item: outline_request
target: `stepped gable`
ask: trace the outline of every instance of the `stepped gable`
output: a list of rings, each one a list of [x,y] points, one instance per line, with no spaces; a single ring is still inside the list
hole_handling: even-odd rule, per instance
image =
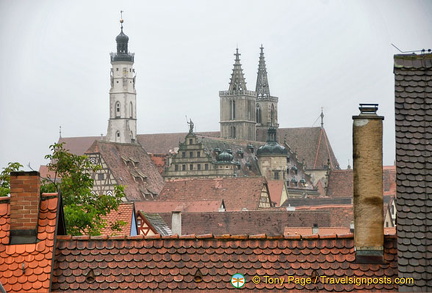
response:
[[[228,235],[216,236],[208,235],[170,236],[155,236],[146,238],[139,236],[125,238],[81,237],[59,236],[57,244],[56,264],[53,274],[52,292],[76,291],[85,292],[105,291],[114,292],[142,292],[143,290],[155,292],[203,292],[222,292],[239,290],[230,285],[230,278],[237,273],[241,273],[247,278],[243,290],[250,292],[298,292],[311,291],[352,292],[368,292],[372,291],[389,292],[398,290],[396,284],[332,284],[324,282],[325,278],[370,278],[379,277],[393,279],[397,277],[397,256],[395,236],[386,236],[384,244],[384,258],[387,264],[355,264],[353,235],[335,235],[323,237],[313,236],[287,236],[269,237],[264,234],[247,236],[243,235],[234,236]],[[289,275],[298,278],[313,277],[314,283],[303,285],[285,281],[282,285],[264,283],[264,276],[287,279]],[[261,278],[260,284],[255,284],[250,280],[257,275]]]
[[[157,169],[152,162],[149,156],[140,144],[116,143],[101,141],[95,141],[93,145],[86,151],[86,154],[100,153],[100,154],[112,173],[119,185],[125,185],[125,192],[128,201],[132,201],[143,200],[143,192],[157,196],[162,189],[164,183],[162,178]],[[140,177],[142,179],[135,180],[136,177]]]
[[[415,286],[401,286],[403,291],[430,291],[432,287],[432,255],[431,251],[432,227],[432,165],[430,159],[432,155],[432,61],[432,54],[413,55],[394,55],[395,90],[396,149],[397,212],[398,258],[399,277],[415,277]]]
[[[326,133],[325,129],[320,127],[306,127],[302,128],[278,128],[277,132],[278,142],[283,145],[286,140],[291,152],[295,152],[299,160],[303,160],[306,165],[306,169],[326,169],[329,161],[330,161],[330,169],[340,169],[339,164],[335,156],[329,140]],[[265,141],[267,137],[267,129],[257,129],[257,141]]]
[[[58,200],[57,194],[43,194],[40,201],[39,216],[37,228],[37,243],[27,244],[10,244],[10,207],[9,198],[0,198],[0,283],[8,293],[19,292],[49,292],[54,253],[54,242],[56,227]]]
[[[261,202],[263,188],[268,193],[267,183],[264,177],[230,177],[228,178],[198,179],[185,179],[171,180],[166,182],[159,196],[159,200],[164,201],[183,201],[206,200],[223,200],[227,211],[232,211],[245,209],[248,210],[258,210]]]

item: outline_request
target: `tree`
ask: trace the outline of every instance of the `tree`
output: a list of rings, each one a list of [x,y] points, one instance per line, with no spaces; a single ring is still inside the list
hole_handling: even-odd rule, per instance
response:
[[[10,173],[12,172],[19,171],[24,166],[17,162],[9,162],[7,167],[4,167],[2,172],[0,174],[0,197],[7,196],[10,192]]]
[[[44,156],[49,160],[48,169],[55,172],[55,178],[49,178],[48,181],[43,182],[43,191],[49,191],[55,189],[62,194],[66,224],[68,234],[75,235],[81,235],[85,234],[92,235],[99,235],[101,231],[107,224],[103,218],[113,210],[117,210],[120,203],[125,195],[123,186],[115,186],[114,195],[99,195],[92,193],[92,189],[94,182],[91,175],[101,167],[93,164],[83,155],[73,155],[64,148],[64,143],[56,143],[50,146],[51,154]],[[113,223],[112,228],[121,229],[119,223]]]

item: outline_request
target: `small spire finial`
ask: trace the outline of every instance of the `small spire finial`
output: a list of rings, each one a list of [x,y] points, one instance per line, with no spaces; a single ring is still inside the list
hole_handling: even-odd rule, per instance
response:
[[[123,10],[120,11],[121,15],[120,21],[121,25],[121,29],[123,29],[123,23],[124,21],[122,16]]]
[[[61,126],[59,126],[59,138],[62,138]]]
[[[324,116],[323,111],[323,107],[321,107],[321,115],[320,113],[321,121],[321,128],[323,128],[323,127],[324,121],[323,123]]]

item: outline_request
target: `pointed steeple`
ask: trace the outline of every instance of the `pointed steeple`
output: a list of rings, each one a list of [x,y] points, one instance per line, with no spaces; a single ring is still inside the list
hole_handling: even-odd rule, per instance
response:
[[[124,21],[122,17],[122,15],[120,21],[121,26],[121,30],[120,34],[116,37],[117,48],[117,52],[111,54],[111,61],[128,61],[133,62],[134,60],[134,54],[128,52],[128,46],[129,38],[123,31],[123,25]],[[122,14],[123,10],[122,12],[121,10],[121,16]]]
[[[238,52],[238,48],[236,48],[236,52],[234,55],[236,56],[233,71],[230,82],[229,87],[229,91],[243,91],[247,90],[246,86],[245,77],[244,79],[243,69],[242,69],[239,56],[242,55]]]
[[[259,60],[259,65],[258,70],[257,81],[256,86],[257,98],[260,99],[267,97],[270,97],[270,93],[267,75],[266,67],[263,49],[264,49],[262,45],[261,44],[260,51],[261,49]]]

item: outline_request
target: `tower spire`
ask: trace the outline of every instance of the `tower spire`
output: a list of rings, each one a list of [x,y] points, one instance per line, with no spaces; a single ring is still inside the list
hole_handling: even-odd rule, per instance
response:
[[[246,86],[246,82],[244,76],[243,70],[241,66],[240,59],[240,55],[242,55],[238,52],[238,48],[236,48],[235,59],[234,67],[229,86],[229,91],[242,91],[247,90]]]
[[[262,44],[261,44],[258,70],[257,81],[256,86],[257,98],[260,99],[267,97],[270,97],[270,93],[267,74],[265,61],[263,49],[264,49]]]

